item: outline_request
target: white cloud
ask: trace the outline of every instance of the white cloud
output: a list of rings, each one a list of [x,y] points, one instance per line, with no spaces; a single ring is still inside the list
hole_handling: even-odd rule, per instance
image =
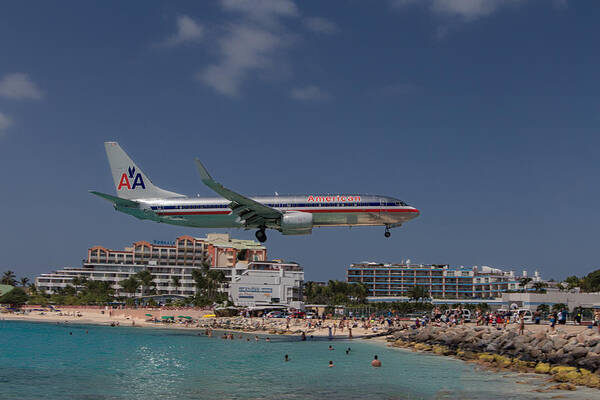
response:
[[[20,100],[23,99],[33,99],[37,100],[42,98],[42,93],[34,82],[24,73],[14,73],[4,76],[0,81],[0,96],[12,99]]]
[[[188,42],[198,42],[204,37],[204,27],[193,20],[193,19],[185,15],[177,17],[177,32],[165,40],[162,44],[163,46],[172,47]]]
[[[282,17],[295,17],[299,15],[298,9],[293,1],[289,0],[221,0],[221,6],[227,10],[241,13],[247,18],[263,23],[272,24],[276,22],[277,18]]]
[[[284,17],[297,17],[299,14],[295,4],[289,0],[221,0],[220,4],[223,10],[236,14],[238,20],[226,27],[222,35],[217,41],[218,60],[196,74],[196,78],[219,93],[228,96],[238,96],[242,85],[251,73],[259,71],[264,72],[274,64],[280,51],[291,44],[291,35],[281,22]]]
[[[328,34],[334,34],[340,31],[336,23],[325,18],[319,17],[307,17],[304,21],[306,28],[314,32]]]
[[[428,7],[430,11],[439,16],[458,17],[467,20],[474,20],[483,17],[488,16],[502,7],[521,3],[527,0],[422,0],[418,1],[414,0],[391,0],[392,7],[401,8],[406,6],[423,5]]]
[[[6,129],[8,129],[12,124],[12,120],[7,116],[1,112],[0,113],[0,136],[2,136]]]
[[[321,101],[329,99],[330,95],[315,85],[310,85],[300,88],[296,88],[292,90],[290,95],[292,99],[303,101]]]

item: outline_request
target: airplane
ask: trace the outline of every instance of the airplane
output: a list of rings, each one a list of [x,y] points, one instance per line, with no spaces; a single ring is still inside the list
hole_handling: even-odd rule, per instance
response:
[[[199,159],[195,160],[202,182],[220,196],[215,198],[191,197],[165,190],[155,186],[147,176],[131,159],[117,142],[105,142],[105,148],[116,190],[116,196],[94,191],[89,192],[111,202],[116,210],[133,216],[137,218],[175,225],[203,228],[233,228],[256,229],[256,239],[262,243],[267,240],[266,229],[278,230],[284,235],[300,235],[311,234],[314,227],[333,226],[385,226],[385,237],[390,237],[390,230],[420,215],[419,210],[396,198],[384,196],[361,194],[319,194],[260,196],[244,196],[221,185],[214,180]]]

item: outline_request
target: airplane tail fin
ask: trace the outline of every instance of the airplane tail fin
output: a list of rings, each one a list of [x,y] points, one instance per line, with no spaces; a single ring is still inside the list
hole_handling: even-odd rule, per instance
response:
[[[129,199],[159,198],[180,197],[184,197],[183,195],[164,190],[154,185],[144,173],[131,159],[120,146],[117,142],[105,142],[105,148],[114,182],[118,198]]]

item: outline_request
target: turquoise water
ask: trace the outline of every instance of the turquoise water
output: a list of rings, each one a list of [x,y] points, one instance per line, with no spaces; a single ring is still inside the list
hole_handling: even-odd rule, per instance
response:
[[[233,341],[199,336],[193,331],[76,325],[69,325],[0,321],[0,399],[249,399],[429,399],[550,398],[552,394],[532,394],[530,385],[518,385],[515,377],[503,378],[498,374],[479,371],[472,365],[448,358],[414,353],[388,348],[380,344],[364,342],[293,341],[274,338],[270,343],[263,340],[255,342],[251,334]],[[378,355],[384,366],[378,369],[369,366],[374,354]],[[328,360],[334,360],[335,368],[328,368]],[[289,354],[290,362],[283,362],[284,354]],[[345,352],[348,345],[352,350],[348,356]],[[327,350],[331,343],[335,351]]]

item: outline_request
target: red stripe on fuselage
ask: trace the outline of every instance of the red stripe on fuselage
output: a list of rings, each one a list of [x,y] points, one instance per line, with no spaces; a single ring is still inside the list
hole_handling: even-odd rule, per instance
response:
[[[341,213],[364,212],[376,213],[385,212],[395,212],[416,213],[420,212],[418,210],[408,209],[348,209],[339,208],[335,209],[304,210],[293,209],[285,210],[280,211],[295,211],[311,213]],[[231,213],[231,211],[182,211],[180,212],[162,212],[156,213],[159,215],[226,215]]]

